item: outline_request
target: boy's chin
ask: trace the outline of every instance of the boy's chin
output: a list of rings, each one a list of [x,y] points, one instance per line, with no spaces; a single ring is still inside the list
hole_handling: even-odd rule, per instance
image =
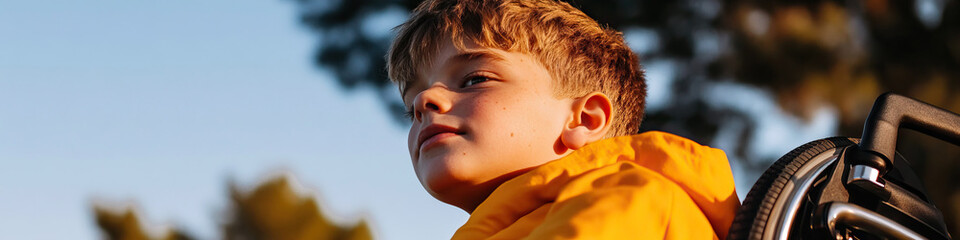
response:
[[[427,192],[440,201],[460,208],[470,213],[502,182],[494,182],[490,181],[482,182],[474,182],[466,179],[454,177],[448,173],[436,174],[422,176],[426,178],[421,179],[421,183]]]
[[[470,161],[449,156],[444,155],[440,156],[432,156],[426,157],[420,160],[415,167],[416,174],[424,188],[435,197],[440,199],[442,195],[449,195],[446,193],[456,193],[459,189],[470,188],[470,186],[477,185],[477,179],[478,169],[474,166],[468,166],[464,163]]]
[[[431,195],[439,200],[442,200],[452,198],[448,196],[458,195],[459,190],[470,188],[470,186],[474,185],[465,180],[453,177],[448,173],[437,173],[429,173],[425,175],[420,175],[421,177],[420,181],[422,185]]]
[[[460,208],[469,213],[472,213],[474,209],[488,197],[499,185],[521,173],[519,171],[498,176],[491,179],[479,180],[480,178],[475,176],[472,178],[462,175],[458,176],[446,171],[444,172],[434,172],[431,174],[421,175],[421,183],[426,190],[435,198],[440,201]]]

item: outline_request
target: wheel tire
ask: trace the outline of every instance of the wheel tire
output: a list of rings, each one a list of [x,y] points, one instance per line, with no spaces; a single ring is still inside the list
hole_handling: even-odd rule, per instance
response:
[[[771,211],[781,194],[784,187],[802,166],[818,155],[831,149],[844,147],[856,144],[859,139],[842,137],[832,137],[811,142],[796,148],[779,159],[761,175],[746,196],[731,226],[727,239],[763,239],[765,229],[770,217]]]

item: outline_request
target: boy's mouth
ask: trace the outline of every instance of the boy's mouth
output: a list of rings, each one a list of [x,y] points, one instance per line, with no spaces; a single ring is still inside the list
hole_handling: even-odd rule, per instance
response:
[[[456,128],[448,126],[435,124],[432,124],[421,130],[418,134],[418,144],[417,142],[418,149],[422,150],[425,143],[429,144],[437,140],[442,137],[449,135],[459,135],[464,134]]]

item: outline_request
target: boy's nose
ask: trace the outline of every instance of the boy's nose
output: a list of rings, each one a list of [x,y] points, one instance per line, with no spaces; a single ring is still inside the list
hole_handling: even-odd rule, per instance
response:
[[[414,106],[414,116],[418,122],[422,122],[423,115],[427,113],[432,112],[440,114],[448,112],[450,110],[451,104],[448,98],[444,92],[448,92],[448,90],[438,86],[429,88],[423,91],[416,96]]]

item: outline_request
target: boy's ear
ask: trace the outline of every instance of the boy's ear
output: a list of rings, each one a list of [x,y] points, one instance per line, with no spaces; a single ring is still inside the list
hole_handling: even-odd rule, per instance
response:
[[[600,92],[593,92],[583,97],[576,99],[573,104],[573,110],[572,114],[564,128],[561,136],[561,140],[564,146],[573,150],[579,149],[588,143],[600,140],[605,136],[611,126],[612,114],[612,103],[606,95]]]

